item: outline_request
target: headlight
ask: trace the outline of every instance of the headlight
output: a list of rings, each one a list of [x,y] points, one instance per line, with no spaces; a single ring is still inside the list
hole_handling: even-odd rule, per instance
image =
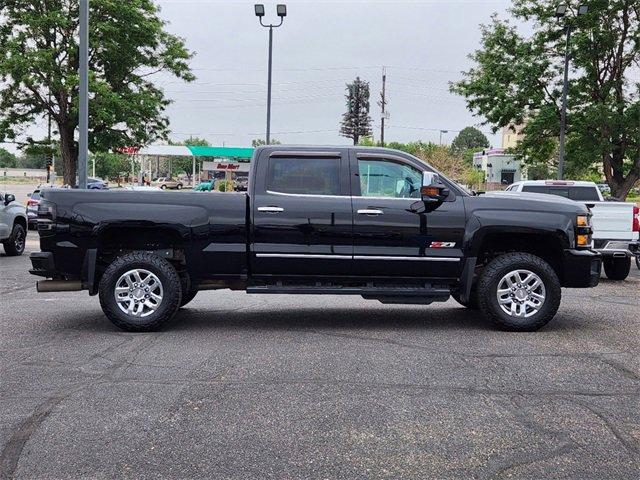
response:
[[[591,236],[592,232],[591,223],[591,216],[587,214],[581,214],[576,216],[576,247],[590,247],[592,242]]]

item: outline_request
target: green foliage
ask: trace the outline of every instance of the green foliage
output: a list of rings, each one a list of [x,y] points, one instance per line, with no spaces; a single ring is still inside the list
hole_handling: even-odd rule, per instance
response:
[[[183,40],[164,31],[166,23],[160,18],[158,8],[152,0],[130,0],[126,1],[92,0],[90,4],[90,119],[89,146],[91,151],[108,151],[124,146],[147,144],[168,137],[168,119],[163,113],[169,103],[162,90],[149,79],[154,73],[165,72],[186,81],[194,80],[187,63],[193,55],[186,49]],[[21,139],[26,127],[50,114],[56,126],[64,168],[64,183],[75,184],[78,149],[73,134],[78,125],[78,0],[0,0],[0,79],[3,85],[0,95],[0,139]],[[33,143],[27,138],[23,143]]]
[[[266,145],[266,140],[264,139],[259,138],[257,139],[253,139],[252,142],[252,147],[257,148],[257,147]],[[271,138],[273,139],[270,139],[270,145],[280,145],[281,143],[279,140],[275,139]]]
[[[460,131],[453,141],[451,145],[452,150],[457,153],[461,153],[469,150],[478,149],[489,147],[489,142],[485,135],[481,131],[474,127],[469,126]]]
[[[346,84],[346,92],[345,96],[346,100],[347,110],[344,114],[341,122],[340,135],[352,139],[354,145],[358,145],[360,138],[364,137],[368,137],[372,136],[371,119],[369,115],[370,107],[370,94],[369,83],[357,77],[352,84]]]
[[[173,157],[171,161],[171,170],[170,174],[174,177],[182,173],[186,173],[190,181],[193,173],[193,157]],[[199,146],[210,146],[210,143],[205,139],[197,137],[191,137],[183,142],[169,142],[170,145]],[[196,159],[196,165],[197,165],[204,160],[208,159],[208,157],[200,157]]]
[[[118,179],[127,176],[129,171],[131,170],[131,157],[127,155],[116,153],[99,153],[92,156],[89,160],[90,167],[95,159],[96,172],[96,176],[105,179]]]
[[[17,157],[12,153],[6,150],[7,149],[0,148],[0,167],[9,168],[16,168],[18,164],[17,163]]]
[[[571,22],[573,34],[570,44],[571,67],[567,121],[567,174],[582,175],[600,165],[615,197],[623,199],[640,176],[640,83],[637,76],[637,67],[640,62],[640,11],[637,0],[595,0],[588,3],[588,14],[576,16],[575,5],[569,10],[566,21]],[[514,0],[511,14],[518,24],[527,23],[532,33],[525,37],[515,26],[494,16],[489,24],[481,26],[482,47],[470,56],[476,65],[464,74],[464,79],[452,86],[452,90],[466,97],[468,106],[474,113],[483,115],[495,130],[511,124],[524,126],[524,139],[519,144],[516,152],[536,169],[542,169],[544,165],[555,164],[558,142],[565,38],[564,19],[561,24],[554,17],[557,0]]]

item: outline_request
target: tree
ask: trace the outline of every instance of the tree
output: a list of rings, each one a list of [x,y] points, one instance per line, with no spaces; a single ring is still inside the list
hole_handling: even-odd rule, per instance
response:
[[[588,14],[577,16],[572,6],[566,17],[574,28],[570,45],[571,67],[567,121],[567,174],[583,172],[599,164],[615,197],[622,200],[640,177],[640,84],[637,80],[637,67],[640,63],[640,11],[637,0],[590,1]],[[481,26],[482,39],[481,48],[471,55],[476,65],[464,74],[464,79],[452,86],[452,90],[466,97],[468,106],[473,112],[483,115],[495,130],[508,124],[524,125],[524,138],[515,150],[528,162],[540,165],[557,158],[565,35],[564,27],[554,17],[557,0],[515,0],[510,12],[518,23],[529,22],[533,33],[526,37],[513,25],[494,16],[490,24]]]
[[[127,176],[131,168],[131,160],[129,156],[121,153],[97,153],[92,160],[95,160],[96,170],[96,176],[105,179],[115,179],[120,180],[121,176]]]
[[[470,149],[477,149],[489,147],[489,141],[483,133],[475,127],[469,126],[460,131],[451,144],[452,152],[461,153]]]
[[[257,147],[266,145],[266,140],[262,139],[253,139],[252,142],[252,147],[256,148]],[[279,140],[275,139],[271,138],[273,139],[270,139],[270,144],[273,145],[280,145],[281,143]]]
[[[347,84],[346,88],[347,92],[345,96],[347,103],[347,112],[343,114],[343,118],[341,122],[340,134],[345,137],[353,139],[353,145],[357,145],[361,137],[368,137],[372,135],[371,120],[369,114],[370,108],[370,104],[369,100],[370,96],[369,83],[357,77],[353,83]]]
[[[16,156],[12,153],[6,150],[7,149],[0,148],[0,167],[7,168],[17,168],[17,160]]]
[[[186,48],[183,40],[166,32],[164,22],[152,0],[130,0],[126,1],[92,0],[90,4],[90,46],[89,59],[90,77],[89,148],[96,152],[114,150],[118,147],[145,144],[167,136],[169,123],[163,112],[169,103],[161,89],[151,82],[150,77],[159,72],[166,72],[186,81],[194,80],[187,63],[192,55]],[[0,96],[0,139],[18,139],[24,136],[25,127],[49,114],[57,128],[65,183],[75,186],[78,152],[74,134],[78,124],[78,30],[79,0],[0,0],[0,81],[3,86]],[[23,144],[34,143],[28,137]]]

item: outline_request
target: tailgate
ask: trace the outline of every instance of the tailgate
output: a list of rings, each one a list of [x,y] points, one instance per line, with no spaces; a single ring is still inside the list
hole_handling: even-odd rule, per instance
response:
[[[612,239],[633,241],[638,238],[637,232],[633,232],[633,224],[634,204],[630,203],[616,202],[597,202],[592,209],[593,215],[593,219],[594,239]]]

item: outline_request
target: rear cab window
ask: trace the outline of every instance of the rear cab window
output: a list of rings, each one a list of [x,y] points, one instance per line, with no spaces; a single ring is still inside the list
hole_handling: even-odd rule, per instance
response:
[[[266,188],[269,192],[304,195],[341,195],[340,171],[341,157],[315,157],[311,156],[291,157],[269,157],[266,182]]]

